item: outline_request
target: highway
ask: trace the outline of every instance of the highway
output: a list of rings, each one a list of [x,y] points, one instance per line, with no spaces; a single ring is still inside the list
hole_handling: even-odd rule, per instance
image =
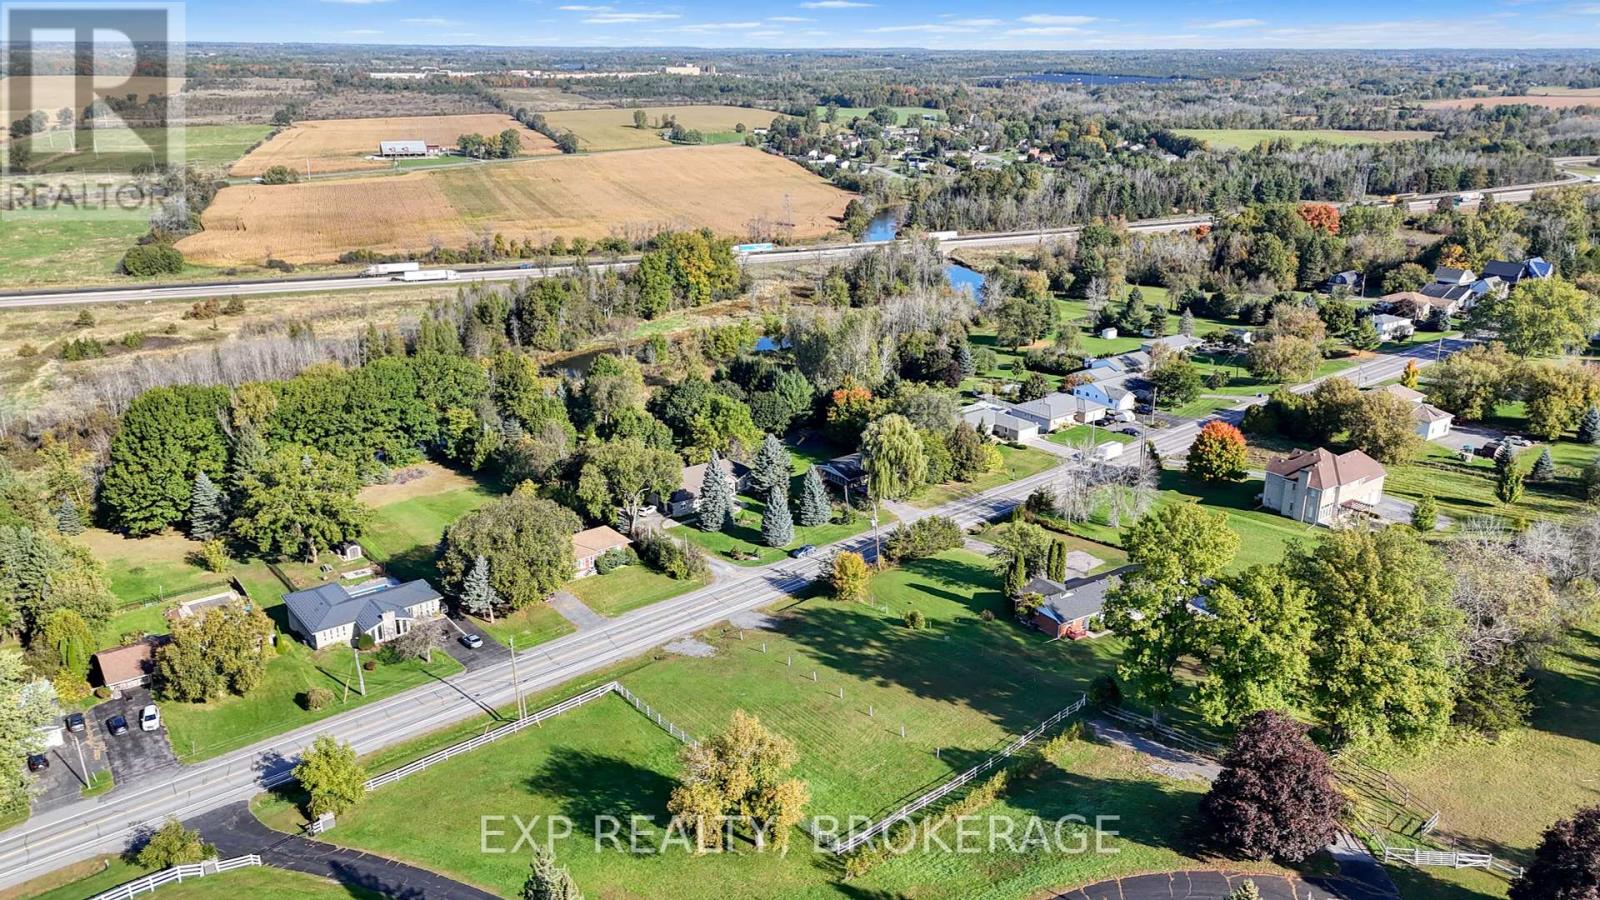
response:
[[[163,783],[120,786],[110,793],[40,814],[0,836],[0,888],[15,885],[96,854],[120,852],[144,827],[158,825],[169,816],[182,819],[253,795],[285,778],[297,756],[317,735],[327,733],[350,742],[363,754],[415,738],[515,702],[509,660],[405,692],[192,767],[179,768]],[[581,631],[517,654],[520,688],[524,695],[552,688],[717,624],[735,613],[762,608],[801,588],[820,575],[825,559],[784,560],[762,568],[742,569],[734,577],[620,617],[601,628]],[[919,514],[949,515],[965,527],[1001,515],[1056,476],[1054,469]],[[834,546],[872,553],[871,532]]]

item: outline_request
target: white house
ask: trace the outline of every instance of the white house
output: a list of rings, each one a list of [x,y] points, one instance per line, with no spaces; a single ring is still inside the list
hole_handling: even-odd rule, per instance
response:
[[[1453,423],[1453,414],[1427,403],[1424,394],[1400,384],[1392,384],[1378,389],[1397,397],[1412,405],[1414,418],[1416,423],[1415,431],[1425,441],[1435,440],[1449,434]]]
[[[397,584],[388,578],[350,587],[333,583],[286,594],[284,598],[290,628],[315,649],[356,642],[363,636],[369,636],[378,644],[408,633],[414,624],[441,616],[441,595],[424,579]]]
[[[1073,395],[1084,400],[1111,410],[1113,414],[1133,411],[1138,403],[1135,394],[1120,383],[1104,382],[1091,382],[1074,386],[1072,390]]]
[[[973,428],[989,433],[1002,440],[1013,442],[1020,442],[1039,436],[1039,425],[1036,421],[1014,414],[1009,406],[998,402],[976,401],[961,410],[963,420]]]
[[[1415,323],[1410,317],[1387,314],[1377,314],[1370,317],[1370,321],[1382,339],[1386,341],[1391,341],[1412,336],[1415,330]]]
[[[1287,457],[1273,459],[1267,464],[1262,506],[1279,514],[1308,524],[1332,525],[1348,515],[1371,511],[1382,498],[1386,469],[1359,449],[1336,455],[1324,448],[1310,451],[1297,450]]]
[[[1054,392],[1038,399],[1023,403],[1009,404],[1011,414],[1021,419],[1035,423],[1040,432],[1047,433],[1076,424],[1085,424],[1102,420],[1107,415],[1107,405],[1082,396],[1075,393]]]

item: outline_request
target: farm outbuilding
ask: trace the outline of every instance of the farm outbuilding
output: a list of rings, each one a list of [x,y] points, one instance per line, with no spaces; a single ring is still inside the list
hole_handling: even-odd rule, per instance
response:
[[[378,155],[386,158],[418,158],[430,156],[430,146],[423,140],[388,140],[379,142],[379,148]]]

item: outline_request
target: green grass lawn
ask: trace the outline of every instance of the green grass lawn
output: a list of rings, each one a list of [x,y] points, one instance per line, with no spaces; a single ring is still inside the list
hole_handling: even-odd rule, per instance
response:
[[[572,633],[576,630],[571,624],[546,602],[538,602],[528,607],[497,616],[493,623],[485,619],[472,618],[476,627],[503,645],[511,647],[512,641],[519,650]]]
[[[102,769],[92,773],[89,779],[89,784],[80,790],[81,797],[91,797],[108,792],[114,785],[114,778],[112,772],[108,769]]]
[[[1108,442],[1127,444],[1138,441],[1136,436],[1124,434],[1104,426],[1076,425],[1051,433],[1047,439],[1054,443],[1077,447],[1093,442],[1095,446]]]
[[[679,580],[651,570],[643,565],[629,565],[606,574],[574,580],[567,585],[567,590],[584,602],[589,608],[605,616],[614,617],[675,596],[705,585],[707,580]]]
[[[356,886],[346,886],[310,875],[262,866],[238,869],[231,872],[174,882],[159,889],[159,897],[181,900],[234,900],[241,896],[269,897],[278,900],[379,900],[384,895]],[[97,871],[82,878],[36,894],[23,894],[39,900],[77,900],[98,894],[144,875],[148,871],[115,858],[92,864]],[[42,885],[43,881],[30,884]]]
[[[767,547],[761,540],[761,521],[766,504],[753,498],[740,497],[743,508],[735,513],[735,526],[724,532],[704,532],[691,522],[668,532],[671,536],[688,540],[719,559],[743,566],[761,566],[780,560],[792,549],[809,544],[821,547],[861,533],[871,528],[871,514],[858,512],[848,524],[833,522],[817,526],[795,526],[793,541],[781,548]],[[880,513],[880,527],[887,528],[895,519],[886,510]],[[734,558],[733,553],[752,558]]]
[[[1430,493],[1436,498],[1441,513],[1456,519],[1479,517],[1564,520],[1584,512],[1587,507],[1580,499],[1578,479],[1582,463],[1600,454],[1600,449],[1563,441],[1552,446],[1552,458],[1557,461],[1556,479],[1548,483],[1526,482],[1523,496],[1518,503],[1508,506],[1495,495],[1496,475],[1493,460],[1475,456],[1464,462],[1453,450],[1433,444],[1426,445],[1413,463],[1403,466],[1391,466],[1385,485],[1386,493],[1413,500]],[[1526,474],[1540,455],[1541,449],[1536,446],[1519,454],[1517,464]]]
[[[1207,507],[1222,510],[1227,514],[1229,527],[1241,537],[1241,544],[1230,570],[1237,571],[1250,565],[1271,563],[1280,560],[1291,541],[1316,541],[1320,529],[1257,508],[1256,496],[1262,491],[1262,481],[1254,479],[1227,485],[1206,485],[1193,481],[1182,471],[1167,470],[1162,473],[1161,489],[1157,505],[1180,502],[1198,502]],[[1120,528],[1111,527],[1102,508],[1088,523],[1076,523],[1071,526],[1072,532],[1096,541],[1117,546],[1121,545]]]
[[[1162,411],[1181,418],[1196,419],[1207,417],[1221,410],[1230,409],[1241,402],[1237,399],[1229,399],[1201,396],[1190,402],[1176,407],[1162,407]]]
[[[37,172],[96,172],[127,173],[136,165],[166,157],[169,131],[162,128],[106,128],[89,131],[50,131],[27,139],[33,154],[30,170]],[[184,161],[190,165],[221,168],[230,165],[271,132],[271,127],[262,125],[198,125],[183,127],[181,145]]]
[[[104,565],[108,589],[122,604],[131,605],[163,601],[192,592],[210,589],[223,590],[228,586],[229,573],[212,573],[189,559],[189,554],[199,551],[201,544],[174,534],[165,534],[143,539],[126,539],[94,528],[77,539],[89,548]]]
[[[1286,129],[1201,129],[1182,128],[1173,130],[1177,133],[1204,141],[1213,149],[1229,149],[1248,150],[1265,141],[1286,139],[1297,145],[1314,141],[1343,145],[1354,145],[1413,140],[1430,140],[1435,135],[1431,132],[1420,131],[1343,130],[1325,129],[1290,130]]]
[[[1101,560],[1102,564],[1089,571],[1094,574],[1116,568],[1126,564],[1128,553],[1119,547],[1095,541],[1056,528],[1047,522],[1041,523],[1051,537],[1065,543],[1069,551],[1076,550],[1087,553]],[[1010,525],[1009,521],[991,524],[977,535],[977,539],[996,544],[1000,537]]]
[[[315,651],[280,632],[277,655],[268,662],[263,682],[246,696],[231,696],[198,704],[166,702],[161,709],[174,751],[182,761],[189,762],[204,760],[428,682],[446,678],[463,670],[460,664],[442,652],[435,652],[432,664],[415,661],[379,665],[374,671],[363,672],[367,696],[359,694],[352,649],[346,648]],[[324,687],[334,692],[335,702],[320,711],[305,710],[301,697],[313,687]]]
[[[970,482],[958,482],[952,481],[927,487],[910,501],[914,505],[923,508],[929,508],[974,495],[1039,473],[1060,463],[1062,458],[1046,451],[1029,448],[1018,449],[1005,445],[998,445],[1004,463],[1001,469],[982,475]]]
[[[1155,776],[1146,759],[1079,741],[988,810],[1008,818],[1117,815],[1116,854],[908,854],[844,885],[836,861],[814,855],[801,834],[786,857],[742,846],[734,853],[695,858],[683,854],[637,855],[595,848],[589,824],[596,815],[651,817],[658,833],[678,770],[676,742],[617,699],[607,698],[379,791],[342,819],[326,840],[422,864],[502,894],[513,893],[526,875],[526,854],[484,854],[480,848],[480,815],[567,815],[580,823],[573,838],[557,842],[556,855],[590,896],[628,896],[647,882],[653,893],[678,898],[783,897],[1021,897],[1132,872],[1204,865],[1181,855],[1181,834],[1193,821],[1199,788]],[[959,772],[1071,700],[1114,661],[1115,641],[1053,642],[1010,621],[989,561],[960,549],[879,574],[872,583],[872,603],[846,604],[820,597],[786,601],[763,630],[720,627],[699,636],[715,653],[700,658],[658,654],[622,665],[536,701],[536,705],[615,676],[693,735],[721,729],[736,707],[752,712],[799,747],[796,773],[809,783],[812,815],[873,815]],[[284,827],[297,818],[280,797],[257,804],[262,819]],[[911,607],[925,612],[931,627],[910,632],[901,619]],[[475,798],[471,803],[436,803],[440,796]]]
[[[122,256],[149,227],[146,215],[128,214],[92,215],[62,210],[7,211],[7,220],[0,225],[0,286],[17,289],[28,285],[87,279],[102,280],[114,277]]]
[[[494,498],[497,494],[487,486],[476,485],[468,488],[419,496],[376,507],[361,538],[361,543],[370,558],[382,562],[388,573],[403,580],[421,578],[438,581],[436,563],[439,544],[446,530],[458,519]]]

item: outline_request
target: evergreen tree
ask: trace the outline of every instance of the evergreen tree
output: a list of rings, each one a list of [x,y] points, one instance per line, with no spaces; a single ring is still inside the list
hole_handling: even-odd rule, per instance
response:
[[[733,485],[721,463],[721,457],[714,450],[708,462],[697,507],[699,518],[698,526],[702,531],[711,532],[725,531],[732,526],[735,502]]]
[[[489,564],[486,558],[481,554],[475,557],[474,563],[463,585],[460,601],[463,609],[470,614],[488,618],[490,622],[494,622],[495,608],[501,600],[489,580]]]
[[[1529,479],[1536,482],[1547,482],[1553,479],[1555,473],[1553,460],[1548,446],[1543,451],[1530,472]]]
[[[553,854],[535,842],[529,875],[522,888],[520,896],[523,900],[582,900],[582,895],[573,880],[567,867],[557,867]]]
[[[196,477],[192,486],[188,516],[190,536],[198,540],[209,540],[220,535],[226,525],[226,517],[223,507],[223,494],[205,473],[201,472]]]
[[[794,541],[794,523],[789,509],[787,491],[780,487],[775,487],[767,494],[767,504],[761,527],[763,543],[771,547],[783,547]]]
[[[1516,455],[1509,442],[1502,442],[1496,450],[1493,459],[1497,473],[1502,475],[1514,467]]]
[[[1517,503],[1521,498],[1524,487],[1525,476],[1512,465],[1499,470],[1496,487],[1496,495],[1504,504],[1511,505]]]
[[[1591,407],[1583,416],[1577,429],[1577,439],[1579,443],[1590,444],[1600,444],[1600,407]]]
[[[74,535],[83,532],[85,528],[79,508],[71,496],[64,496],[56,511],[56,521],[58,530],[63,534]]]
[[[826,524],[831,518],[831,504],[817,467],[810,466],[802,480],[797,519],[799,525],[809,527]]]
[[[1191,337],[1195,335],[1195,318],[1191,310],[1185,309],[1180,317],[1179,331],[1181,335]]]
[[[1049,577],[1053,580],[1060,582],[1065,580],[1065,576],[1067,548],[1063,541],[1057,540],[1052,542],[1049,565]]]
[[[778,486],[787,489],[791,472],[791,466],[789,453],[778,438],[768,433],[753,460],[750,481],[755,496],[765,496]]]
[[[976,364],[969,343],[963,339],[956,343],[954,355],[957,367],[963,378],[973,377],[976,373]]]
[[[1411,524],[1416,530],[1426,533],[1432,532],[1436,528],[1437,522],[1437,502],[1432,494],[1426,494],[1415,503],[1411,516]]]
[[[230,491],[237,493],[244,476],[259,467],[268,455],[268,447],[258,428],[247,426],[239,429],[233,445],[230,463],[227,472]]]
[[[1005,574],[1004,587],[1006,594],[1011,597],[1020,596],[1023,588],[1029,581],[1029,576],[1026,557],[1022,552],[1013,552]]]

